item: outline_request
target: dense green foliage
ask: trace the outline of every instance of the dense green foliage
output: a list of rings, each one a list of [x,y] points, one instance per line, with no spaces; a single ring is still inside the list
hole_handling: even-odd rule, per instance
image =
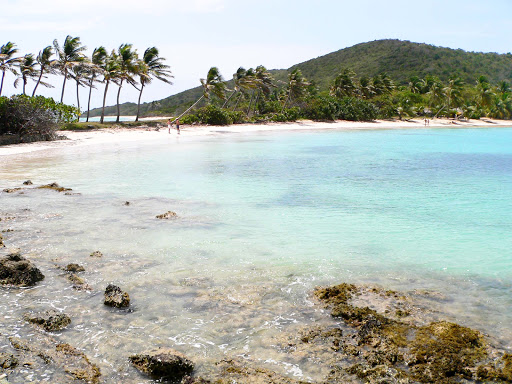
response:
[[[24,95],[17,95],[10,97],[0,97],[0,135],[4,135],[8,136],[10,142],[23,142],[41,140],[51,140],[55,138],[55,131],[64,123],[76,120],[79,112],[76,108],[60,103],[56,102],[51,98],[46,98],[42,96],[31,97]]]

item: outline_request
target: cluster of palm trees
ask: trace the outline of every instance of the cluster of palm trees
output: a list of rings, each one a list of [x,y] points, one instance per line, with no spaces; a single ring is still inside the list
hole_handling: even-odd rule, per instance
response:
[[[0,47],[0,70],[2,74],[0,89],[1,97],[5,75],[10,72],[16,76],[15,87],[23,83],[23,95],[27,92],[26,88],[29,80],[36,81],[32,94],[34,96],[39,85],[47,87],[54,87],[43,80],[49,75],[59,74],[63,76],[63,82],[60,102],[62,103],[67,80],[74,80],[76,85],[77,106],[80,111],[79,87],[89,87],[89,92],[86,121],[89,120],[90,103],[92,90],[98,82],[104,84],[103,106],[100,120],[103,124],[106,98],[109,87],[112,83],[117,85],[117,122],[119,122],[120,114],[119,102],[122,86],[128,84],[136,88],[139,92],[136,122],[139,118],[140,102],[144,88],[155,79],[171,84],[172,75],[168,65],[164,64],[165,59],[159,56],[159,50],[155,47],[147,48],[141,58],[131,44],[123,44],[116,50],[109,52],[102,46],[95,48],[90,58],[85,55],[86,47],[82,45],[80,38],[68,35],[61,46],[57,40],[40,51],[37,57],[32,54],[16,57],[18,50],[13,42],[8,42]]]

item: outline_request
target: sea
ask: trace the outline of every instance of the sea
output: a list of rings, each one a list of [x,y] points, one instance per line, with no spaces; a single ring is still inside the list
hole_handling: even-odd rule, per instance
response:
[[[512,128],[450,129],[221,133],[209,136],[175,136],[136,142],[119,142],[89,146],[67,146],[0,159],[0,187],[18,187],[29,178],[35,186],[55,182],[72,189],[68,195],[50,190],[27,189],[21,193],[0,193],[0,217],[15,217],[0,224],[6,245],[17,248],[43,270],[46,278],[34,288],[22,290],[0,289],[0,335],[30,333],[21,318],[24,311],[54,308],[68,313],[74,321],[59,337],[80,349],[99,365],[108,382],[133,382],[133,373],[126,356],[154,345],[178,349],[198,362],[199,372],[206,371],[210,362],[235,355],[303,380],[316,380],[326,373],[306,359],[294,361],[275,345],[276,336],[305,325],[330,321],[328,313],[316,304],[311,294],[315,287],[343,283],[367,284],[405,292],[432,292],[431,305],[438,317],[476,328],[494,338],[504,350],[512,347]],[[131,294],[131,311],[111,310],[103,305],[103,290],[112,282]],[[91,291],[74,291],[57,266],[78,262],[87,270],[81,275],[91,287]],[[159,220],[155,216],[170,211],[177,212],[177,219]],[[88,256],[97,249],[103,253],[102,259]]]

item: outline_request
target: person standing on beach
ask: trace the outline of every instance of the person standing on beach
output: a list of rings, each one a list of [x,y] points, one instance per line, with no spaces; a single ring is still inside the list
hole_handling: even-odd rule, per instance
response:
[[[171,119],[168,119],[167,123],[168,129],[168,133],[170,134],[171,125],[172,125]]]
[[[177,134],[180,134],[180,122],[177,118],[176,123]]]

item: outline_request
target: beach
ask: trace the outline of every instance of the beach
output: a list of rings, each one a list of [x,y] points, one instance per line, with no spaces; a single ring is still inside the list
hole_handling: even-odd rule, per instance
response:
[[[156,347],[175,349],[195,362],[193,384],[201,377],[222,382],[301,383],[365,382],[384,379],[399,383],[404,372],[417,382],[435,382],[416,350],[428,334],[456,342],[431,346],[444,352],[430,357],[442,365],[447,352],[456,366],[478,357],[478,364],[456,370],[454,380],[464,377],[504,377],[512,342],[510,228],[512,154],[509,147],[512,122],[491,120],[454,123],[438,118],[425,127],[424,120],[326,123],[310,122],[215,126],[183,126],[180,136],[166,128],[117,128],[80,132],[62,132],[69,140],[0,147],[0,229],[5,248],[0,249],[0,258],[17,250],[46,276],[29,288],[0,287],[0,357],[13,355],[21,364],[7,373],[8,383],[39,382],[66,382],[69,372],[87,373],[91,382],[156,383],[133,367],[128,357]],[[61,331],[46,331],[27,321],[28,314],[52,309],[72,319]],[[131,301],[126,309],[104,305],[104,292],[111,283],[129,294]],[[78,372],[61,363],[68,356],[82,356],[77,352],[62,355],[62,343],[83,353],[89,362]],[[412,342],[405,354],[403,337]],[[493,351],[484,359],[483,350]]]

